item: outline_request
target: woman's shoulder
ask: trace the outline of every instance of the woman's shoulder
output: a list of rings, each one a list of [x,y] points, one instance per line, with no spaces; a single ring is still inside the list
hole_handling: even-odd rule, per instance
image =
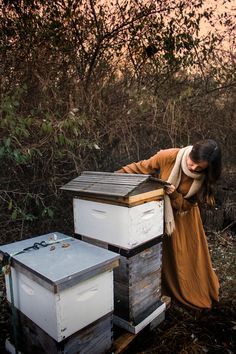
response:
[[[158,154],[159,159],[160,159],[170,162],[170,163],[175,161],[176,159],[176,157],[180,149],[181,148],[170,148],[168,149],[164,149],[159,151]]]

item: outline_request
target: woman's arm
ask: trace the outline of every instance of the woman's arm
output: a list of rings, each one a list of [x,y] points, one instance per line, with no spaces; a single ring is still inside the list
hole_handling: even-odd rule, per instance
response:
[[[198,199],[196,195],[190,198],[186,199],[185,199],[183,195],[175,190],[173,193],[169,194],[169,196],[171,200],[171,204],[173,208],[174,209],[181,212],[182,211],[187,211],[191,209],[194,205],[196,205]]]
[[[135,162],[121,168],[120,170],[116,171],[117,172],[123,173],[127,173],[146,174],[155,173],[160,170],[160,172],[173,166],[176,158],[176,156],[179,150],[178,148],[170,148],[172,149],[167,149],[158,151],[157,153],[148,159],[137,162]]]
[[[121,169],[117,171],[115,172],[122,173],[127,173],[144,174],[148,174],[155,171],[160,169],[159,158],[159,153],[156,154],[147,160],[140,160],[142,161],[132,163],[121,168]]]

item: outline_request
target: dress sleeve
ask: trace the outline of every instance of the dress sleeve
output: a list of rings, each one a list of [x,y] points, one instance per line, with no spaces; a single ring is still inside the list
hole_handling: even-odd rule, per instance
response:
[[[186,211],[190,210],[193,206],[197,204],[198,199],[196,195],[193,196],[193,197],[186,199],[185,199],[183,195],[177,191],[174,191],[173,193],[169,195],[169,196],[171,200],[171,204],[174,209],[181,212],[182,211]]]
[[[163,176],[163,171],[171,171],[175,161],[177,154],[179,150],[178,148],[173,148],[169,149],[161,150],[154,155],[149,159],[136,162],[127,165],[115,172],[122,173],[126,173],[145,174],[156,173],[160,171],[161,178],[167,181],[168,175]],[[176,191],[169,195],[171,202],[172,206],[175,210],[182,211],[186,211],[191,209],[197,202],[197,197],[193,196],[192,198],[185,199],[183,195],[177,191]]]
[[[143,160],[126,165],[116,172],[123,173],[127,173],[146,174],[155,173],[162,169],[165,164],[171,164],[175,159],[178,149],[168,149],[166,150],[161,150],[147,160]]]
[[[160,153],[158,153],[156,154],[147,160],[143,160],[129,164],[123,167],[119,170],[116,172],[125,173],[146,174],[148,174],[157,170],[159,170],[160,167],[158,159],[158,154]]]

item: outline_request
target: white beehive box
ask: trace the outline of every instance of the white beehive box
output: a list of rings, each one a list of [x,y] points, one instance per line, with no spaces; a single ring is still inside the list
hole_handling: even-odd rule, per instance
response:
[[[153,201],[132,207],[108,204],[74,198],[73,202],[74,222],[74,227],[75,233],[115,245],[122,248],[127,249],[133,248],[158,236],[163,234],[163,201]]]
[[[148,175],[111,173],[86,171],[81,175],[62,187],[63,190],[67,190],[74,193],[73,205],[75,233],[108,243],[126,249],[131,249],[163,234],[163,186],[153,181],[153,177]]]
[[[113,311],[113,268],[119,265],[119,256],[112,252],[63,235],[59,233],[55,233],[32,238],[0,247],[0,253],[13,254],[11,272],[15,307],[27,316],[53,338],[59,342],[103,316]],[[47,243],[52,243],[55,234],[58,242],[43,248],[40,245],[38,250],[31,249],[20,254],[13,255],[21,250],[43,241]],[[7,299],[11,301],[9,281],[10,276],[6,275]]]

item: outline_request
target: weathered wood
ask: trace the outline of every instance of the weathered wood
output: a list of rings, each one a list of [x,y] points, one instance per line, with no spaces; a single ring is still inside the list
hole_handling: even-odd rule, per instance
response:
[[[111,251],[120,253],[120,266],[114,269],[114,277],[117,282],[127,282],[134,283],[143,279],[155,271],[160,269],[162,260],[162,242],[157,243],[157,239],[146,243],[138,248],[136,253],[134,249],[127,252],[122,252],[122,249],[117,249],[113,247],[108,247]]]
[[[100,189],[95,192],[91,193],[87,191],[86,192],[82,191],[82,190],[77,193],[76,196],[87,200],[92,200],[97,202],[101,202],[110,201],[110,204],[126,205],[130,205],[130,207],[132,203],[132,206],[142,204],[142,203],[157,200],[163,199],[164,192],[162,188],[149,191],[145,192],[146,193],[133,194],[129,196],[120,197],[119,192],[117,188],[112,188],[112,187],[108,189],[110,190],[106,190],[106,194]]]
[[[129,196],[133,196],[139,194],[141,194],[152,191],[159,190],[163,191],[163,185],[161,185],[156,182],[150,180],[146,180],[146,181],[141,183],[132,190],[129,194]]]
[[[161,267],[162,257],[162,243],[158,243],[158,244],[152,246],[146,249],[145,249],[141,252],[133,257],[132,258],[129,263],[130,273],[131,278],[130,279],[130,283],[134,283],[138,281],[140,281],[147,276],[151,275],[158,270],[159,271]]]
[[[107,314],[98,320],[59,343],[56,341],[45,332],[27,317],[19,311],[17,311],[18,317],[18,326],[17,331],[19,339],[19,349],[25,354],[68,354],[101,354],[106,353],[111,349],[113,337],[112,313]]]
[[[132,198],[134,197],[128,198],[118,198],[114,199],[113,197],[105,196],[107,197],[101,196],[97,196],[91,195],[89,196],[85,194],[80,193],[80,194],[79,198],[85,200],[102,203],[115,205],[122,206],[132,207],[148,202],[155,201],[159,201],[163,199],[163,193],[161,189],[160,189],[158,193],[155,193],[159,195],[152,195],[147,198],[147,194],[145,199],[144,197],[146,196],[141,196],[140,198]]]
[[[95,194],[100,194],[102,192],[108,195],[126,196],[142,183],[149,179],[150,175],[125,174],[110,173],[102,172],[84,171],[80,176],[74,179],[62,187],[60,188],[64,190],[69,190],[77,192],[83,192]],[[112,189],[114,190],[112,195]]]
[[[122,186],[115,184],[105,184],[99,183],[97,182],[96,184],[92,185],[85,183],[71,183],[69,187],[65,187],[62,189],[67,190],[75,191],[79,196],[79,192],[89,194],[95,195],[99,195],[120,196],[125,196],[130,192],[131,188],[130,186]]]
[[[160,305],[161,289],[161,275],[162,253],[162,242],[160,242],[161,238],[157,238],[137,248],[137,253],[132,250],[128,251],[115,247],[104,242],[98,244],[96,240],[84,236],[80,236],[82,240],[111,250],[120,254],[120,266],[114,269],[114,313],[115,315],[133,323],[136,325],[149,315]]]
[[[114,304],[114,314],[136,325],[147,317],[160,305],[161,289],[161,271],[160,269],[155,272],[141,280],[134,283],[128,283],[114,282],[114,293],[115,297]]]
[[[61,187],[62,190],[70,191],[76,193],[76,195],[81,196],[91,195],[101,197],[105,199],[113,197],[115,200],[117,197],[122,198],[132,197],[128,202],[136,202],[140,200],[140,197],[143,201],[146,198],[163,195],[163,185],[153,181],[150,175],[128,174],[112,173],[88,171],[85,171],[78,177]],[[141,197],[136,196],[140,194],[144,196]]]
[[[156,198],[164,195],[163,189],[158,189],[154,190],[147,192],[135,195],[132,195],[126,198],[125,199],[125,200],[128,204],[140,202],[145,201],[147,201],[152,198]]]
[[[113,348],[113,353],[116,354],[120,354],[127,349],[128,345],[132,342],[137,335],[138,334],[135,334],[128,332],[125,331],[123,334],[118,337],[114,343]]]

